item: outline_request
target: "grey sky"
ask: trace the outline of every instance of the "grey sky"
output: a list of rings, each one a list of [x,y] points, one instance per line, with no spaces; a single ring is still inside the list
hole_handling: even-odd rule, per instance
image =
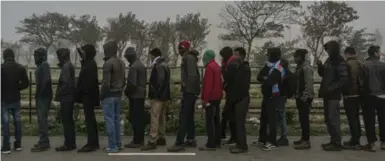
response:
[[[135,2],[131,1],[123,2],[61,2],[57,1],[51,2],[23,2],[9,1],[7,2],[2,2],[1,11],[1,35],[4,40],[9,41],[16,41],[22,36],[15,34],[15,27],[20,25],[20,21],[24,18],[33,14],[33,13],[40,14],[48,11],[53,12],[58,12],[70,15],[70,14],[77,15],[88,14],[95,15],[101,26],[106,26],[106,19],[110,17],[115,17],[120,13],[131,11],[136,14],[138,18],[147,21],[164,20],[168,17],[174,19],[177,14],[183,15],[190,12],[201,12],[202,16],[209,19],[209,21],[212,25],[210,34],[207,39],[209,47],[216,50],[223,44],[218,40],[217,35],[226,31],[217,27],[220,22],[218,14],[226,2],[200,2],[196,1],[192,2],[147,2]],[[355,7],[359,14],[360,19],[353,23],[356,28],[361,28],[365,27],[373,32],[377,27],[384,36],[385,30],[385,23],[382,18],[385,14],[385,2],[348,2],[351,6]],[[293,38],[300,35],[298,26],[291,29],[291,34],[286,31],[286,40],[289,35]],[[305,4],[310,2],[304,2]]]

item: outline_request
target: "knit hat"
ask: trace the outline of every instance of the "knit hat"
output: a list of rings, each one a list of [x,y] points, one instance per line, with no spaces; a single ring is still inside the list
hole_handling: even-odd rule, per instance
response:
[[[215,59],[215,52],[212,50],[206,50],[204,53],[202,60],[204,65],[206,66],[211,60]]]
[[[13,50],[9,48],[8,48],[4,50],[3,53],[3,57],[4,59],[8,59],[9,58],[10,59],[14,59],[15,55]]]
[[[178,47],[180,47],[186,49],[190,49],[191,45],[189,41],[185,40],[180,42],[179,41]]]

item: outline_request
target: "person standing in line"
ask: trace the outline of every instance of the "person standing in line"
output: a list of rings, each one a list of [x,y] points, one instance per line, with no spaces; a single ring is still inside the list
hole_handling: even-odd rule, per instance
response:
[[[31,148],[31,152],[38,152],[45,151],[50,149],[50,143],[48,135],[49,126],[48,121],[49,110],[51,107],[51,103],[53,95],[52,86],[50,67],[47,61],[47,52],[45,48],[40,48],[34,51],[34,58],[36,66],[35,73],[36,91],[35,89],[36,109],[38,124],[38,128],[39,138],[38,143]]]
[[[344,97],[343,100],[345,112],[348,120],[351,137],[352,138],[348,141],[343,142],[343,148],[351,150],[362,150],[360,143],[361,131],[360,119],[359,115],[360,107],[361,103],[359,99],[360,85],[361,78],[360,77],[361,65],[357,58],[355,50],[353,47],[347,47],[344,52],[344,55],[347,62],[350,75],[349,82],[349,86],[345,86],[348,87],[344,89],[343,94]]]
[[[165,105],[167,101],[171,100],[170,81],[171,74],[168,66],[162,56],[162,52],[157,48],[151,50],[150,54],[152,58],[152,69],[149,82],[149,90],[148,96],[151,101],[151,108],[150,112],[151,118],[150,135],[150,139],[147,145],[141,148],[142,151],[152,150],[157,148],[157,146],[162,146],[166,145],[165,133],[166,129],[166,112]]]
[[[17,152],[22,150],[21,144],[22,130],[21,124],[20,103],[21,98],[20,91],[26,89],[29,85],[29,81],[26,69],[21,65],[15,61],[15,55],[12,49],[6,48],[3,53],[4,62],[1,66],[1,118],[3,137],[1,152],[6,154],[11,152],[10,143],[10,131],[9,122],[10,120],[9,115],[11,114],[13,118],[14,127],[15,131],[15,137],[14,148]]]
[[[261,149],[266,151],[274,150],[277,146],[276,139],[277,129],[276,124],[277,109],[284,104],[285,96],[284,98],[284,93],[282,90],[282,81],[285,75],[285,71],[280,62],[281,56],[281,50],[278,48],[269,48],[267,53],[268,59],[267,63],[261,70],[256,79],[261,83],[261,90],[264,98],[263,98],[261,115],[260,119],[261,119],[259,134],[259,144],[265,144]],[[269,130],[267,129],[269,126]]]
[[[222,115],[221,124],[221,139],[226,139],[226,130],[227,126],[229,126],[230,132],[230,139],[224,142],[229,145],[233,145],[235,144],[236,136],[235,138],[236,135],[234,122],[232,122],[230,121],[230,117],[232,113],[231,110],[227,104],[226,102],[225,105],[221,115]],[[222,58],[222,67],[223,87],[225,93],[226,93],[227,79],[229,79],[230,78],[226,77],[227,69],[229,62],[235,60],[235,56],[233,56],[233,49],[227,46],[223,48],[222,48],[220,52],[220,54]]]
[[[328,57],[324,64],[319,60],[317,62],[318,73],[322,78],[322,79],[319,91],[319,97],[323,98],[324,106],[324,111],[325,123],[327,127],[328,132],[331,137],[330,143],[322,144],[322,148],[326,151],[342,151],[341,139],[340,118],[340,101],[342,97],[343,88],[347,85],[349,78],[349,72],[347,63],[344,59],[340,54],[340,44],[336,41],[333,40],[328,42],[324,45],[324,49],[328,52]]]
[[[294,60],[297,66],[296,67],[295,76],[296,74],[296,84],[295,97],[297,109],[298,109],[299,121],[301,129],[301,138],[298,140],[293,142],[295,149],[300,150],[307,149],[311,148],[310,137],[310,122],[309,118],[310,114],[310,110],[312,106],[312,102],[314,97],[313,74],[313,70],[309,62],[305,59],[308,52],[306,49],[297,49],[294,54]]]
[[[178,46],[179,53],[182,57],[181,68],[181,85],[182,85],[181,89],[183,93],[179,118],[179,125],[178,132],[176,140],[175,145],[168,149],[169,152],[177,152],[184,151],[186,147],[196,147],[195,132],[195,121],[194,117],[195,109],[195,105],[197,97],[200,93],[200,76],[198,66],[198,58],[199,52],[195,50],[190,50],[190,43],[187,41],[181,41]]]
[[[363,87],[362,92],[364,95],[365,104],[362,110],[365,126],[365,130],[368,144],[362,148],[366,151],[375,152],[376,150],[375,143],[377,140],[376,134],[375,119],[376,112],[379,126],[379,133],[381,144],[381,149],[385,150],[385,95],[385,64],[379,60],[381,54],[379,46],[369,46],[368,53],[369,57],[363,62],[362,67],[362,72],[361,77],[363,82],[362,87]]]
[[[244,153],[248,151],[248,147],[247,143],[245,123],[247,113],[249,108],[250,96],[249,92],[250,86],[251,73],[249,63],[245,61],[246,51],[243,47],[237,47],[234,51],[235,60],[228,64],[226,77],[228,77],[226,98],[228,105],[232,112],[230,119],[235,123],[236,138],[236,142],[235,146],[229,149],[231,153],[235,154],[240,153]]]
[[[123,91],[125,84],[125,64],[122,60],[117,57],[117,53],[118,47],[116,42],[110,41],[103,45],[105,60],[103,67],[103,72],[101,90],[101,101],[106,127],[108,138],[108,147],[104,151],[108,153],[114,153],[118,152],[121,148],[120,127],[120,102]]]
[[[126,49],[124,56],[129,63],[129,70],[127,76],[127,80],[126,87],[124,92],[129,100],[129,121],[131,122],[132,126],[133,135],[133,139],[130,143],[125,145],[126,148],[141,148],[144,144],[144,136],[145,126],[144,122],[145,106],[146,89],[147,77],[147,70],[143,63],[137,58],[137,54],[133,46]]]
[[[70,60],[70,50],[66,48],[59,48],[56,53],[59,61],[58,67],[59,66],[61,70],[58,84],[55,95],[55,101],[58,101],[60,104],[60,114],[64,132],[64,145],[63,145],[54,149],[57,151],[71,151],[76,149],[76,138],[74,120],[73,114],[74,106],[75,90],[76,92],[75,85],[75,69]]]
[[[79,152],[90,152],[95,151],[101,147],[99,147],[98,130],[97,123],[95,115],[95,107],[100,105],[99,94],[99,90],[98,71],[97,64],[94,58],[96,55],[96,50],[94,45],[88,44],[81,47],[82,48],[77,48],[78,53],[81,58],[81,68],[77,82],[76,91],[76,102],[83,104],[83,108],[85,117],[85,122],[87,129],[87,143],[82,148],[77,151]]]
[[[213,50],[206,50],[203,56],[202,60],[206,68],[204,74],[202,84],[202,95],[201,93],[202,104],[205,110],[205,116],[207,139],[207,143],[203,146],[198,149],[200,150],[215,150],[216,148],[221,146],[220,135],[220,102],[222,97],[223,87],[221,72],[220,66],[216,63],[215,58],[215,54]]]

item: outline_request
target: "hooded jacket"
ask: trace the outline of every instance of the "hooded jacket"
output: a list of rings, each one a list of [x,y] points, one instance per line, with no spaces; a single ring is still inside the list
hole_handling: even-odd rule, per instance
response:
[[[318,73],[322,78],[320,87],[319,92],[319,97],[326,99],[333,100],[340,100],[342,96],[343,89],[346,85],[348,82],[349,76],[349,72],[347,63],[342,57],[340,54],[340,50],[338,42],[332,41],[327,43],[324,46],[327,50],[329,52],[329,56],[323,65],[318,66]]]
[[[81,68],[77,82],[76,98],[76,102],[90,105],[94,106],[98,106],[100,103],[99,96],[100,98],[99,91],[98,70],[96,60],[95,62],[94,58],[96,55],[96,51],[94,46],[92,45],[86,45],[81,48],[84,52],[85,58],[82,58],[81,63]]]
[[[157,59],[152,69],[151,74],[150,76],[148,97],[153,100],[155,100],[166,101],[171,100],[170,81],[171,73],[170,75],[170,70],[166,63],[164,62],[164,58],[161,57]]]
[[[183,93],[189,93],[197,95],[201,94],[200,93],[200,75],[197,63],[198,63],[198,53],[195,51],[189,51],[183,55],[181,66],[181,80],[182,88],[181,88]]]
[[[105,57],[104,59],[105,61],[103,65],[102,87],[101,88],[101,100],[108,97],[121,97],[125,84],[125,64],[122,60],[117,57],[117,47],[116,43],[112,42],[108,42],[103,46],[104,50]]]
[[[385,95],[385,63],[381,62],[378,57],[372,56],[371,56],[364,61],[362,65],[362,71],[361,75],[362,81],[362,85],[363,89],[362,93],[366,95],[377,96],[381,96]]]
[[[241,100],[246,97],[249,97],[249,93],[251,77],[251,72],[250,67],[248,62],[239,60],[239,58],[236,58],[228,64],[227,71],[225,72],[228,72],[227,77],[226,95],[226,104],[227,102],[231,104]]]
[[[14,59],[14,52],[10,49],[6,49],[3,53],[4,62],[1,66],[1,99],[2,103],[10,104],[19,102],[21,98],[20,95],[20,91],[26,89],[29,85],[29,81],[26,69],[21,65],[17,63]]]
[[[128,73],[127,76],[127,81],[125,91],[125,95],[129,98],[140,98],[144,99],[146,96],[146,92],[147,74],[147,70],[146,68],[141,61],[136,58],[136,53],[134,49],[135,48],[128,48],[125,53],[125,57],[131,60]]]
[[[53,95],[52,82],[51,77],[50,66],[47,62],[46,60],[47,56],[47,52],[44,48],[40,48],[36,50],[35,49],[34,55],[35,53],[35,59],[37,67],[36,66],[35,73],[35,79],[36,85],[35,98],[38,99],[46,99],[50,101],[52,100]]]
[[[273,64],[277,63],[274,68],[272,70],[268,63],[261,69],[257,76],[257,80],[261,83],[261,91],[264,97],[279,96],[284,96],[284,92],[282,91],[283,79],[282,75],[283,69],[282,65],[280,63],[281,52],[279,48],[271,48],[269,49],[268,50],[268,62]],[[273,88],[275,85],[278,91],[273,92]]]
[[[220,100],[222,97],[222,92],[223,88],[222,84],[221,70],[220,66],[216,63],[215,58],[215,54],[213,51],[209,50],[207,51],[206,51],[203,57],[206,66],[203,78],[201,99],[206,103],[208,103],[211,101]]]
[[[64,102],[73,102],[75,98],[75,94],[76,90],[75,85],[75,69],[69,58],[70,54],[68,49],[61,48],[63,49],[58,49],[57,53],[59,60],[59,66],[61,69],[59,80],[55,95],[55,101]]]

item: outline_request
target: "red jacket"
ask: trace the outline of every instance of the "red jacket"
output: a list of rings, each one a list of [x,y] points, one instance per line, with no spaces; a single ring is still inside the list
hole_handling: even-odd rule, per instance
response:
[[[214,61],[216,60],[212,60],[207,64],[203,78],[202,92],[201,99],[206,103],[208,103],[210,101],[219,100],[222,98],[222,94],[223,86],[222,82],[221,67]]]

